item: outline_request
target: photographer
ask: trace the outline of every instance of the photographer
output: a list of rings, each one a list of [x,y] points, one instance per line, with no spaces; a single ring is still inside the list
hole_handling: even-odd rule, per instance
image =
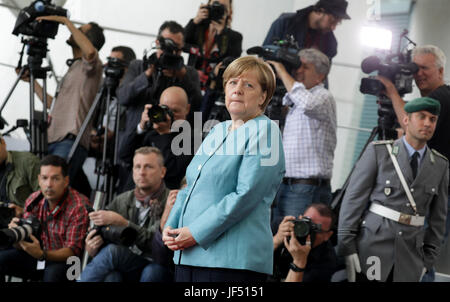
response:
[[[84,246],[83,241],[88,225],[88,214],[84,206],[90,202],[86,197],[69,187],[68,167],[64,159],[53,155],[49,155],[41,160],[39,179],[40,190],[32,194],[25,203],[24,219],[30,219],[34,217],[41,229],[38,233],[34,227],[29,236],[29,240],[22,238],[13,247],[0,251],[0,276],[9,275],[25,278],[43,277],[43,282],[55,282],[67,280],[66,274],[68,267],[66,260],[71,256],[80,256]],[[18,228],[19,218],[13,218],[8,228]]]
[[[179,133],[171,132],[172,124],[176,121],[182,121],[188,125],[186,120],[190,107],[187,94],[182,88],[174,86],[164,90],[160,98],[159,105],[154,105],[150,104],[146,105],[142,113],[140,123],[135,126],[135,130],[124,137],[122,145],[119,152],[120,159],[127,163],[131,163],[134,150],[144,146],[153,146],[158,148],[162,152],[164,159],[164,164],[167,169],[164,179],[166,186],[170,189],[178,189],[194,153],[192,138],[193,138],[192,131],[188,132],[190,136],[188,141],[191,143],[188,154],[175,155],[172,148],[172,142]],[[159,109],[158,106],[166,106],[165,117],[156,122],[150,119],[149,112],[152,113],[152,109]],[[121,176],[127,179],[125,189],[130,189],[133,187],[132,176],[124,170],[124,174],[128,177]]]
[[[212,73],[217,77],[217,70],[215,70],[215,66],[227,57],[232,57],[236,58],[240,57],[242,50],[242,35],[238,32],[231,29],[230,26],[232,18],[232,0],[209,0],[207,5],[202,4],[199,8],[196,17],[190,20],[184,29],[186,37],[185,42],[199,47],[199,54],[190,54],[188,64],[190,66],[194,66],[198,71],[202,90],[206,90],[209,85],[210,78]]]
[[[337,53],[337,42],[333,32],[343,19],[351,19],[346,12],[348,4],[346,0],[319,0],[316,4],[300,10],[295,13],[283,13],[278,19],[274,21],[264,41],[263,45],[268,45],[272,44],[274,40],[281,39],[285,39],[287,35],[292,35],[301,49],[306,48],[316,48],[323,52],[331,60]]]
[[[287,91],[283,99],[283,105],[288,107],[283,137],[283,142],[286,164],[286,173],[276,198],[272,224],[275,230],[282,218],[286,216],[299,216],[311,203],[320,202],[328,204],[331,200],[331,190],[330,181],[332,174],[334,152],[336,145],[336,105],[333,97],[329,91],[325,89],[323,83],[330,69],[330,62],[326,55],[315,49],[303,49],[299,54],[302,65],[290,75],[281,63],[272,61],[267,61],[275,67],[277,75],[282,81]]]
[[[12,217],[19,217],[22,215],[25,202],[29,195],[39,189],[38,179],[39,169],[39,158],[33,154],[29,152],[7,151],[7,144],[0,133],[0,200],[2,206],[6,206],[11,210],[7,210],[0,207],[1,212],[7,212],[5,218],[2,214],[2,219],[9,219],[6,221],[0,221],[0,228],[8,227],[7,226]]]
[[[169,196],[169,191],[164,184],[163,179],[166,172],[161,152],[155,147],[144,147],[136,150],[133,162],[133,179],[136,185],[136,189],[123,193],[115,198],[106,210],[102,210],[90,213],[88,217],[98,226],[110,225],[117,226],[129,226],[137,230],[138,236],[134,246],[130,248],[112,243],[102,247],[105,243],[101,236],[97,236],[96,230],[91,230],[86,239],[86,250],[93,259],[86,267],[82,273],[81,282],[126,281],[138,281],[155,282],[170,281],[171,277],[168,265],[170,258],[168,249],[162,244],[160,231],[165,222],[160,220],[164,211],[169,211],[173,203],[166,207],[166,201]],[[169,216],[165,213],[164,217]]]
[[[297,238],[294,231],[294,223],[295,217],[291,216],[286,216],[281,223],[275,236],[274,237],[275,277],[285,277],[287,272],[286,282],[330,282],[332,276],[337,268],[337,259],[335,251],[329,239],[332,237],[335,220],[335,215],[329,206],[318,203],[314,203],[308,207],[303,215],[298,219],[309,218],[314,227],[306,238],[305,243],[301,244]],[[283,252],[283,244],[289,255],[287,256],[286,251]]]
[[[48,152],[66,159],[92,104],[94,100],[100,84],[102,75],[102,64],[99,58],[98,53],[105,41],[102,28],[93,22],[86,24],[77,29],[68,18],[61,16],[43,16],[35,19],[57,22],[65,25],[72,35],[66,42],[72,48],[73,58],[67,61],[69,68],[58,88],[55,97],[47,96],[50,119],[48,133]],[[88,127],[81,140],[78,148],[73,157],[69,172],[71,185],[74,185],[77,174],[88,154],[90,135],[90,127]],[[34,85],[37,96],[43,101],[43,90],[36,80]],[[30,80],[25,75],[24,80]]]
[[[191,112],[188,119],[193,122],[193,112],[199,109],[202,97],[199,83],[198,74],[193,67],[182,65],[178,70],[170,69],[163,69],[166,67],[161,65],[163,56],[170,56],[174,59],[183,59],[180,56],[184,43],[184,31],[182,26],[173,21],[166,21],[161,26],[158,33],[158,38],[155,42],[158,49],[146,61],[138,60],[132,61],[121,85],[118,90],[118,99],[120,104],[125,106],[127,110],[126,120],[125,135],[135,131],[145,104],[156,104],[163,90],[171,86],[178,86],[183,88],[189,97],[189,101]],[[161,45],[161,41],[169,43],[178,49],[172,53],[165,52]]]

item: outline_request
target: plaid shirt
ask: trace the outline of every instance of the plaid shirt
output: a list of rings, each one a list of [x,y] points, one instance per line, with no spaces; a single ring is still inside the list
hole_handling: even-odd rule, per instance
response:
[[[90,204],[89,200],[83,195],[70,187],[66,198],[58,203],[59,209],[54,208],[55,214],[49,210],[47,201],[43,197],[35,203],[35,207],[28,209],[32,201],[39,197],[41,191],[34,192],[25,202],[25,212],[23,216],[25,219],[32,215],[39,219],[41,223],[42,229],[40,238],[42,247],[48,250],[57,250],[63,248],[71,248],[75,255],[80,256],[84,245],[84,238],[87,232],[89,219],[87,210],[85,208],[85,204]],[[45,223],[47,226],[45,231]]]
[[[290,107],[286,120],[285,127],[283,133],[283,142],[286,164],[286,172],[285,177],[300,178],[315,178],[330,179],[332,175],[334,152],[336,145],[336,131],[337,127],[336,118],[336,105],[333,97],[329,91],[325,89],[323,84],[319,84],[308,90],[305,87],[302,83],[295,82],[292,90],[285,95],[283,99],[283,104]]]

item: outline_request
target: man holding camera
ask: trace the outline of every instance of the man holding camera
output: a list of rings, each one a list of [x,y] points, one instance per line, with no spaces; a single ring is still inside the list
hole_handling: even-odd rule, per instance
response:
[[[135,131],[145,104],[156,104],[163,90],[171,86],[178,86],[183,88],[189,97],[189,104],[191,104],[191,112],[198,111],[202,98],[198,74],[196,70],[189,66],[185,66],[182,60],[181,54],[184,43],[184,30],[182,26],[173,21],[166,21],[161,25],[156,42],[157,51],[146,60],[138,60],[132,61],[121,85],[118,90],[118,97],[119,103],[127,108],[125,136]],[[178,63],[176,68],[170,64],[164,64],[169,61]],[[188,119],[193,122],[193,113],[191,113]],[[125,144],[121,139],[121,145]],[[164,58],[170,58],[168,61]]]
[[[58,282],[67,280],[66,272],[69,267],[65,261],[72,256],[80,256],[84,246],[83,241],[88,225],[88,214],[84,206],[90,202],[86,197],[69,187],[68,166],[64,159],[50,154],[41,160],[39,179],[40,191],[35,192],[27,199],[22,221],[14,217],[9,226],[10,229],[25,230],[27,226],[32,226],[32,232],[18,232],[20,238],[16,238],[14,247],[0,251],[0,276],[9,275],[25,278],[43,277],[43,282]]]
[[[135,245],[130,248],[112,243],[102,247],[105,243],[101,236],[97,236],[96,230],[91,230],[86,239],[86,250],[93,259],[86,267],[82,273],[81,282],[132,281],[159,282],[171,280],[168,264],[170,258],[168,249],[161,242],[161,230],[165,223],[160,217],[168,217],[168,213],[163,214],[164,211],[170,211],[172,204],[166,207],[166,201],[170,193],[163,181],[166,170],[160,150],[153,147],[144,147],[136,150],[133,162],[133,179],[136,185],[136,189],[125,192],[116,197],[108,207],[108,210],[100,210],[89,214],[91,221],[97,226],[128,226],[134,228],[138,233]]]
[[[419,282],[426,269],[430,271],[439,253],[444,234],[447,208],[449,173],[448,160],[442,155],[426,145],[434,133],[441,107],[439,102],[429,97],[422,97],[409,102],[403,107],[406,114],[402,121],[405,128],[405,136],[395,141],[376,141],[369,145],[356,165],[352,174],[341,205],[338,232],[338,252],[346,258],[348,280]]]
[[[274,21],[264,41],[263,45],[269,45],[273,44],[274,40],[281,39],[285,39],[287,35],[293,36],[300,49],[307,48],[316,48],[322,51],[331,60],[337,53],[337,42],[333,32],[343,19],[351,19],[346,12],[348,4],[346,0],[319,0],[316,4],[300,10],[295,13],[283,13],[278,19]]]
[[[38,179],[39,169],[39,158],[33,154],[29,152],[8,151],[6,142],[0,133],[0,209],[2,213],[0,224],[0,228],[7,227],[12,217],[20,217],[23,213],[23,208],[26,200],[30,195],[32,193],[39,189]],[[10,209],[6,211],[3,207],[7,207]]]
[[[307,208],[303,215],[296,220],[294,216],[286,216],[281,223],[276,234],[273,239],[274,243],[274,261],[275,267],[273,276],[282,278],[286,276],[286,271],[288,271],[285,282],[330,282],[332,276],[337,268],[337,257],[333,245],[329,240],[333,234],[333,230],[335,222],[335,215],[328,205],[318,203],[314,203]],[[304,240],[303,244],[299,242]]]
[[[158,148],[164,156],[164,164],[167,170],[164,179],[165,185],[170,189],[179,189],[187,168],[194,154],[192,140],[192,131],[188,131],[191,127],[186,120],[190,107],[187,94],[181,87],[174,86],[168,88],[163,91],[160,98],[159,105],[146,104],[141,116],[141,120],[133,132],[129,133],[124,139],[120,151],[120,157],[125,163],[132,161],[133,151],[143,146],[153,146]],[[189,143],[188,153],[178,153],[172,148],[177,147],[183,148],[187,146],[171,145],[178,133],[171,131],[172,125],[175,121],[185,131],[184,134],[188,133],[188,142],[183,141],[183,143]],[[131,175],[128,174],[125,189],[131,189],[133,186]]]
[[[336,142],[336,105],[333,97],[329,91],[325,88],[323,83],[330,69],[330,62],[326,55],[315,49],[303,49],[299,54],[302,65],[290,75],[280,62],[269,61],[275,68],[278,76],[282,81],[287,91],[283,99],[283,105],[288,107],[288,112],[283,133],[283,142],[286,164],[286,173],[276,198],[272,220],[272,224],[275,230],[284,216],[292,216],[296,217],[305,211],[310,204],[320,202],[328,204],[331,200],[331,190],[330,181],[332,173],[334,153]]]

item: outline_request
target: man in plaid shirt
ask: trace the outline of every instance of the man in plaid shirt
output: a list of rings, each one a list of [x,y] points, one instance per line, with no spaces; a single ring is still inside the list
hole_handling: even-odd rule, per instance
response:
[[[39,239],[34,235],[29,236],[29,242],[25,240],[15,243],[13,247],[0,251],[0,276],[10,275],[28,278],[43,277],[43,281],[48,282],[67,281],[66,275],[68,267],[66,260],[72,256],[81,256],[84,239],[88,226],[88,213],[84,205],[91,203],[86,197],[73,189],[69,187],[68,167],[64,159],[54,155],[50,155],[41,160],[39,179],[40,190],[34,193],[25,201],[25,208],[24,219],[34,217],[40,222],[41,228]],[[19,219],[15,217],[8,227],[17,227]]]
[[[277,62],[269,61],[275,68],[278,76],[282,81],[287,91],[282,103],[289,108],[283,133],[283,142],[286,164],[286,173],[276,198],[276,206],[274,210],[272,224],[275,230],[285,216],[298,216],[303,213],[310,204],[320,202],[329,204],[331,200],[331,190],[330,181],[332,174],[334,152],[336,145],[336,104],[333,97],[323,84],[330,70],[330,63],[328,57],[318,50],[310,48],[301,50],[299,54],[302,65],[290,75],[286,70],[283,65]]]

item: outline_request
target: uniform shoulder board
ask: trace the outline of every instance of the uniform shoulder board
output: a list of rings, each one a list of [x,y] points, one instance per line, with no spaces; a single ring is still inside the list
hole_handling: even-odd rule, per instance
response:
[[[375,145],[380,145],[393,144],[394,142],[394,140],[382,140],[378,141],[373,141],[372,144]]]
[[[432,152],[436,155],[448,161],[447,157],[446,157],[434,149],[431,149]]]

